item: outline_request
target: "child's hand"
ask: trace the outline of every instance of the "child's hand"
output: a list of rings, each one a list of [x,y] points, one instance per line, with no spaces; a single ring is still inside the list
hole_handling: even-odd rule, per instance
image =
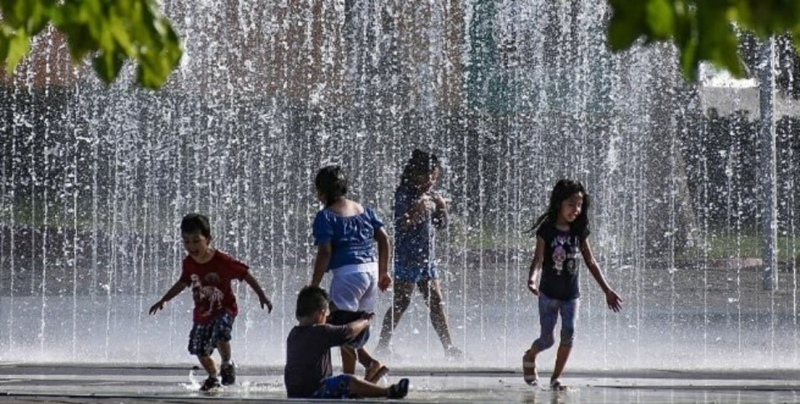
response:
[[[431,198],[435,205],[436,209],[441,210],[446,210],[446,202],[444,198],[438,193],[433,192],[435,193],[432,193]]]
[[[384,292],[391,286],[392,281],[391,277],[386,273],[384,273],[380,275],[380,276],[378,284],[380,290]]]
[[[539,292],[538,287],[534,279],[529,279],[527,284],[528,286],[528,288],[534,295],[539,296]]]
[[[610,289],[606,293],[606,300],[609,308],[615,312],[619,312],[622,308],[621,302],[622,304],[623,299],[614,291]]]
[[[150,308],[149,313],[151,315],[155,314],[158,311],[163,309],[165,302],[162,300],[160,300],[157,302]]]
[[[259,296],[259,298],[260,304],[262,309],[266,306],[268,310],[268,313],[272,313],[271,312],[273,308],[272,302],[270,300],[266,295],[261,295],[263,296]]]
[[[420,199],[425,209],[428,213],[432,212],[436,210],[437,204],[433,196],[427,193],[422,195]]]
[[[369,321],[370,321],[374,318],[375,314],[376,313],[370,312],[363,312],[361,318],[362,319]]]

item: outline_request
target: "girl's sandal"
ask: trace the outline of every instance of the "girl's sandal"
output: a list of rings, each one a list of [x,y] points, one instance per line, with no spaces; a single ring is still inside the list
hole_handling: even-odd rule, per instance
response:
[[[536,386],[538,382],[538,375],[535,361],[526,361],[524,356],[523,359],[523,373],[524,379],[526,383],[532,386]]]

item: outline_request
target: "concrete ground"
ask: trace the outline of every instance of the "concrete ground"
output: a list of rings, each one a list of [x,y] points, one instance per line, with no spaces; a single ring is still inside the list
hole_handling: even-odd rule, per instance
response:
[[[387,381],[394,381],[401,377],[411,378],[411,390],[406,402],[482,402],[566,404],[571,403],[775,403],[800,402],[800,371],[790,370],[718,371],[640,370],[610,371],[571,371],[562,379],[568,390],[559,392],[524,385],[519,371],[490,369],[427,370],[423,368],[393,368]],[[119,365],[54,365],[10,364],[0,365],[0,403],[192,403],[212,401],[218,403],[253,401],[283,402],[287,400],[283,386],[281,368],[239,368],[236,384],[212,395],[197,391],[204,374],[188,365],[162,366]],[[549,375],[543,374],[545,382]]]

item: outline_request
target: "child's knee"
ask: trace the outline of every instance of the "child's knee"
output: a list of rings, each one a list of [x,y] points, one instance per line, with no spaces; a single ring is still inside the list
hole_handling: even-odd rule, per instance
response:
[[[561,334],[560,346],[570,347],[573,345],[574,337],[574,329],[563,329],[562,327]]]
[[[540,352],[545,350],[553,346],[555,342],[553,336],[551,335],[545,335],[537,339],[534,343],[535,348]]]

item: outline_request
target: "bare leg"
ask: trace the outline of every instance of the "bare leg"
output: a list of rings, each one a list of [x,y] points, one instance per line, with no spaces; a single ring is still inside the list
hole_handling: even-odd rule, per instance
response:
[[[369,352],[363,347],[356,351],[359,363],[365,368],[365,372],[364,379],[368,382],[375,383],[387,374],[389,370],[382,362],[371,356]]]
[[[366,381],[357,377],[352,377],[349,386],[351,393],[359,397],[388,397],[389,389]]]
[[[565,367],[567,361],[571,352],[572,346],[567,346],[562,345],[558,347],[555,365],[553,373],[551,377],[551,385],[553,381],[559,379]]]
[[[350,393],[358,397],[368,398],[373,397],[402,398],[406,396],[408,392],[409,383],[408,379],[401,379],[398,383],[386,388],[364,380],[355,377],[351,377],[349,385]]]
[[[220,354],[222,361],[225,362],[230,361],[231,357],[231,346],[230,341],[219,341],[217,345],[217,348]]]
[[[360,364],[366,368],[367,368],[376,360],[363,346],[356,351],[357,355],[357,359]]]
[[[574,299],[560,304],[559,311],[562,320],[561,337],[561,343],[557,350],[555,367],[551,379],[551,387],[555,389],[564,389],[559,380],[571,352],[576,320],[578,315],[579,299]]]
[[[356,352],[353,348],[349,346],[344,345],[340,348],[342,359],[342,363],[343,373],[348,374],[355,375]]]
[[[383,350],[388,348],[393,332],[403,314],[407,309],[410,303],[410,299],[413,292],[414,284],[412,283],[397,281],[394,287],[394,295],[392,308],[387,310],[382,327],[377,350]]]
[[[453,344],[444,307],[440,285],[438,280],[426,280],[418,282],[418,286],[423,295],[424,299],[430,310],[430,318],[435,331],[436,331],[445,350],[449,351],[453,349]]]
[[[201,356],[197,355],[200,363],[206,371],[209,377],[217,378],[217,371],[216,364],[214,360],[211,356]]]

